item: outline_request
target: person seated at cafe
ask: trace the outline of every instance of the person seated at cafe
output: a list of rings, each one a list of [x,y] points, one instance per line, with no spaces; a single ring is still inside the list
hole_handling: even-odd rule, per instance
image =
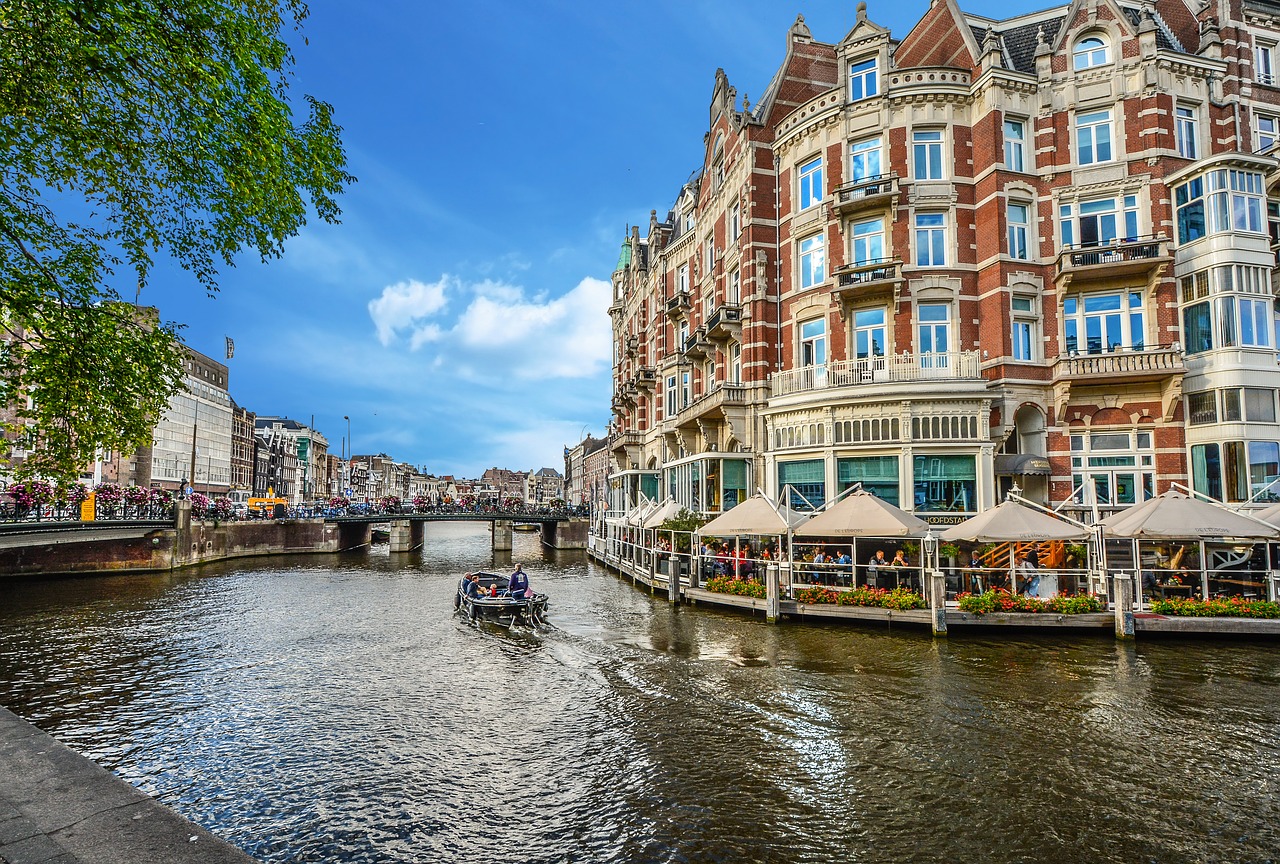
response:
[[[1029,561],[1024,553],[1019,552],[1015,558],[1015,571],[1017,575],[1017,587],[1018,593],[1030,596],[1038,596],[1040,578],[1037,568]]]
[[[748,578],[752,576],[754,572],[754,564],[751,543],[745,543],[740,547],[739,554],[739,571],[741,576]]]
[[[900,549],[895,552],[895,556],[890,563],[890,566],[895,567],[910,567],[909,563],[906,558],[903,550]]]
[[[881,568],[885,568],[889,566],[889,562],[885,557],[884,550],[878,549],[868,563],[867,568],[868,583],[869,587],[878,587],[879,572]]]

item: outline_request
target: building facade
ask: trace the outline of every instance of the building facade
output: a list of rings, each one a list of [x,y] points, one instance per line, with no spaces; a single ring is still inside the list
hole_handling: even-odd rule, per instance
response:
[[[937,525],[957,522],[994,505],[1014,484],[1033,500],[1100,513],[1142,501],[1178,482],[1227,501],[1270,498],[1280,469],[1277,351],[1280,339],[1272,275],[1280,207],[1275,198],[1275,145],[1280,133],[1280,81],[1272,72],[1280,36],[1280,4],[1234,0],[1135,4],[1085,0],[1000,21],[964,13],[954,0],[936,0],[900,40],[870,20],[860,2],[855,27],[837,43],[817,42],[801,18],[788,32],[783,64],[756,106],[739,99],[722,71],[716,73],[701,165],[663,221],[651,214],[647,235],[631,230],[613,278],[614,389],[610,487],[613,510],[665,494],[704,514],[727,509],[758,487],[802,507],[818,507],[855,483]]]
[[[185,378],[183,387],[170,397],[168,407],[156,425],[151,448],[144,448],[134,455],[135,468],[128,480],[142,486],[151,486],[178,492],[182,480],[188,480],[193,489],[213,497],[226,495],[232,486],[233,405],[228,390],[228,367],[184,345]]]

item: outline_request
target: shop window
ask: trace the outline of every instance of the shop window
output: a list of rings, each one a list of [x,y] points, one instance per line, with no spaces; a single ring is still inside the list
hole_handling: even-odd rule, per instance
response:
[[[789,505],[796,510],[805,511],[819,507],[825,502],[825,464],[823,459],[788,462],[779,462],[777,466],[779,495],[788,485],[792,488],[788,491]]]
[[[976,458],[971,455],[931,455],[915,457],[913,474],[914,492],[914,509],[919,512],[974,512],[976,508]]]
[[[896,506],[900,506],[900,488],[899,477],[900,459],[896,456],[872,456],[868,457],[842,458],[837,461],[837,477],[838,491],[843,492],[855,483],[862,483],[861,488]]]

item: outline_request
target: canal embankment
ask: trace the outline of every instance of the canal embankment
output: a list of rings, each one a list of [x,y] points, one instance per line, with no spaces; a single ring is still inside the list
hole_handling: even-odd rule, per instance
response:
[[[0,862],[59,864],[253,864],[254,859],[151,798],[122,779],[7,710],[0,707],[0,763],[6,767],[5,781],[0,784]]]

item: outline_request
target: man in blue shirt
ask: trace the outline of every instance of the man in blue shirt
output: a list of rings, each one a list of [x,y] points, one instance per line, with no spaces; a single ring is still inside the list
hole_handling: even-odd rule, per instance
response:
[[[479,598],[483,595],[478,583],[478,576],[472,572],[465,575],[463,582],[463,591],[468,597],[475,598]]]
[[[509,578],[508,590],[512,597],[524,597],[529,588],[529,580],[522,568],[522,564],[517,563],[515,572],[513,572]]]

